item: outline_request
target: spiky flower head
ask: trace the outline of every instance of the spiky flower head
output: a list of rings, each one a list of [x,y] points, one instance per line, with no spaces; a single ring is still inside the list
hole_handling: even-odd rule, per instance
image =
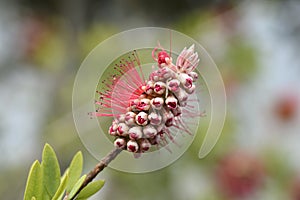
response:
[[[107,90],[103,92],[98,92],[101,98],[95,103],[100,106],[94,114],[96,116],[111,116],[114,118],[108,132],[111,136],[115,138],[114,145],[118,148],[135,153],[141,153],[149,151],[154,144],[159,147],[167,145],[169,141],[175,142],[170,129],[172,127],[191,134],[182,119],[182,112],[186,111],[186,108],[189,102],[189,98],[194,92],[196,88],[195,83],[199,75],[194,71],[199,62],[198,54],[194,50],[194,44],[188,48],[184,48],[177,58],[176,65],[172,63],[172,58],[164,49],[155,48],[152,52],[152,58],[156,61],[158,69],[151,72],[147,80],[143,76],[138,56],[135,51],[128,60],[122,60],[115,68],[118,74],[113,74],[108,82],[103,81],[102,84],[107,85]],[[194,117],[190,111],[190,117]]]

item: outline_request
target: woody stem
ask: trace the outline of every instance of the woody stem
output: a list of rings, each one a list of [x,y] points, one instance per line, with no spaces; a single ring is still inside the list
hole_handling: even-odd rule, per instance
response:
[[[94,169],[89,172],[86,177],[84,181],[79,189],[76,193],[70,200],[76,199],[74,198],[79,194],[81,190],[87,186],[104,168],[108,166],[109,163],[117,157],[120,152],[121,154],[122,149],[116,148],[115,148],[102,159],[100,161],[94,168]]]

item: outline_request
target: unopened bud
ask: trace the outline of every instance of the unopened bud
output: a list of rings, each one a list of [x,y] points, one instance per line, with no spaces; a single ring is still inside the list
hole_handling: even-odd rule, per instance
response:
[[[170,127],[170,126],[174,125],[174,115],[170,112],[165,112],[164,115],[164,119],[165,125],[166,127]]]
[[[196,88],[196,87],[193,83],[192,86],[190,88],[186,88],[185,91],[189,94],[195,93],[194,92]]]
[[[162,65],[160,64],[166,63],[167,63],[167,62],[166,58],[170,58],[169,54],[165,51],[160,51],[158,54],[158,56],[157,61],[159,66],[162,67]]]
[[[136,141],[129,140],[127,143],[127,150],[131,152],[137,152],[139,148],[139,147]]]
[[[129,127],[124,123],[120,123],[118,126],[117,131],[119,135],[123,136],[128,135],[128,133]]]
[[[178,78],[179,80],[182,84],[184,88],[188,88],[192,87],[193,80],[192,77],[191,77],[188,75],[184,73],[180,73],[180,75],[178,75]]]
[[[146,98],[142,98],[144,99],[141,99],[139,103],[138,103],[136,107],[137,107],[137,109],[146,111],[149,110],[150,106],[150,100]]]
[[[164,101],[164,99],[160,97],[155,97],[157,98],[153,98],[150,103],[151,103],[152,108],[157,109],[155,110],[160,110],[162,108]]]
[[[117,130],[118,126],[117,124],[112,124],[109,128],[109,129],[108,133],[113,136],[115,136],[117,134]]]
[[[168,82],[168,89],[173,92],[178,92],[180,84],[180,81],[176,79],[174,79]]]
[[[131,128],[130,127],[128,134],[129,132],[129,136],[131,140],[137,140],[141,138],[142,138],[143,134],[142,132],[142,128],[139,126],[135,126]]]
[[[143,126],[147,125],[148,121],[147,117],[148,119],[148,117],[147,113],[143,112],[140,112],[136,115],[135,120],[138,125],[142,125]]]
[[[145,152],[149,150],[151,146],[151,142],[150,144],[149,140],[146,139],[142,139],[140,142],[140,148],[142,152]]]
[[[126,115],[122,114],[117,117],[117,118],[119,122],[124,122],[125,120],[125,116]]]
[[[182,106],[182,103],[187,101],[188,97],[188,95],[181,87],[177,93],[175,93],[175,95],[179,102],[180,106]]]
[[[156,82],[154,86],[154,92],[158,94],[163,94],[165,92],[166,88],[166,87],[165,83],[161,82]]]
[[[130,104],[131,110],[136,110],[136,106],[138,105],[139,101],[138,99],[135,99],[131,101]]]
[[[162,119],[161,115],[158,114],[154,112],[153,112],[149,114],[148,117],[148,118],[150,122],[150,124],[155,125],[159,125],[161,123]]]
[[[178,102],[176,98],[172,96],[170,96],[166,98],[165,102],[168,108],[173,109],[175,109],[177,106],[177,102]]]
[[[143,128],[143,132],[145,137],[148,138],[153,138],[157,133],[157,131],[155,127],[151,125],[147,125],[147,126]]]
[[[191,78],[192,76],[193,82],[197,82],[196,81],[198,78],[198,74],[195,72],[193,71],[188,74]]]
[[[125,116],[125,123],[130,126],[134,125],[135,123],[135,117],[137,115],[133,112],[127,112]]]
[[[126,140],[123,138],[117,138],[114,142],[114,146],[118,148],[123,149],[126,145]]]
[[[153,93],[154,83],[153,81],[148,81],[147,85],[146,85],[144,90],[146,94],[152,94]]]
[[[171,78],[174,72],[169,68],[167,67],[163,67],[165,68],[160,69],[163,80],[167,80],[167,79]]]

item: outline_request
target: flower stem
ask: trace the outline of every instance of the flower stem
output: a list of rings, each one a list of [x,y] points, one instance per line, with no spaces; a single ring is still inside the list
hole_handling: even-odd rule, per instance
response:
[[[121,154],[122,149],[116,148],[115,148],[103,158],[100,161],[94,168],[94,169],[89,172],[86,177],[84,181],[79,189],[76,193],[70,200],[76,199],[74,198],[79,194],[81,190],[87,186],[104,168],[108,166],[109,163],[117,157],[120,152]]]

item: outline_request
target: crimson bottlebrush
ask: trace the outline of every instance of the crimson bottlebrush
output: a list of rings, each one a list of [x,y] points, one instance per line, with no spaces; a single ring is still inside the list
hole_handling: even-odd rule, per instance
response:
[[[147,80],[144,76],[137,53],[135,51],[127,60],[123,59],[114,68],[115,73],[101,83],[107,89],[98,92],[100,96],[96,102],[99,106],[93,116],[109,116],[114,118],[108,132],[111,136],[115,137],[114,145],[118,148],[136,153],[142,153],[148,151],[154,144],[160,147],[167,145],[169,141],[175,142],[172,133],[171,128],[175,128],[191,134],[183,118],[183,113],[188,113],[188,117],[194,117],[198,115],[189,104],[189,98],[194,92],[196,88],[195,83],[199,75],[194,71],[199,62],[198,54],[194,50],[194,45],[188,48],[184,48],[177,58],[176,64],[173,64],[172,58],[165,50],[156,48],[152,52],[152,56],[157,64],[157,70],[152,71]]]

